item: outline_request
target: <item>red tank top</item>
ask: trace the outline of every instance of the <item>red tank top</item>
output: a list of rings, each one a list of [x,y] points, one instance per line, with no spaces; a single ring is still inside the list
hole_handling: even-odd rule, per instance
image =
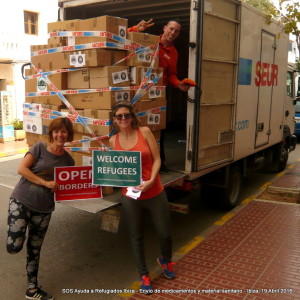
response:
[[[149,180],[151,176],[153,161],[150,149],[148,144],[144,137],[139,129],[137,129],[138,140],[135,146],[128,150],[123,149],[120,144],[119,139],[119,133],[116,134],[115,143],[115,150],[132,151],[141,151],[142,169],[142,180],[145,181]],[[138,199],[140,200],[152,198],[163,191],[163,187],[161,183],[159,174],[158,173],[153,184],[146,192],[142,192],[140,197]],[[126,196],[127,188],[122,188],[122,194]]]

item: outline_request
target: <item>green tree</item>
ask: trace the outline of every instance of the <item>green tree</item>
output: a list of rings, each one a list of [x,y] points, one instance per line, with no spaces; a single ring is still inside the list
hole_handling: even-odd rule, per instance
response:
[[[284,32],[289,34],[290,33],[294,35],[296,40],[297,47],[299,52],[297,53],[300,53],[300,21],[300,4],[298,0],[281,0],[279,1],[280,7],[280,22],[283,26],[283,28]]]
[[[269,14],[275,9],[276,9],[273,5],[269,0],[242,0],[246,3],[254,7],[259,10],[263,11],[264,13]]]
[[[264,12],[266,14],[267,22],[270,23],[272,19],[276,19],[283,27],[283,32],[294,35],[298,50],[300,55],[300,5],[299,0],[278,0],[279,4],[279,10],[274,6],[271,0],[242,0],[245,2]],[[299,70],[300,62],[298,57],[296,64]]]

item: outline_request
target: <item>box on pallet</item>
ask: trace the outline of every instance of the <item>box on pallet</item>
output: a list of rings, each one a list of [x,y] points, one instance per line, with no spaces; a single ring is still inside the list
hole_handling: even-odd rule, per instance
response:
[[[130,86],[129,75],[129,71],[128,67],[122,66],[107,66],[103,67],[98,67],[86,69],[81,70],[68,73],[68,89],[88,89],[101,88],[113,86]]]
[[[123,18],[116,17],[110,16],[102,16],[83,20],[78,21],[79,31],[105,31],[114,34],[123,38],[126,38],[128,24],[128,20]],[[118,42],[104,35],[99,37],[75,37],[73,42],[70,38],[69,40],[69,44],[82,44],[100,42],[113,42],[117,43]]]
[[[85,152],[73,151],[68,151],[74,160],[75,162],[75,166],[81,166],[88,165],[92,165],[92,154],[88,152],[89,153]]]
[[[166,128],[166,111],[164,110],[161,111],[161,108],[166,106],[166,100],[164,99],[160,99],[160,100],[138,101],[135,105],[137,112],[146,112],[144,115],[139,117],[141,121],[141,126],[147,126],[153,131],[161,130]]]
[[[73,123],[73,127],[74,131],[81,132],[83,133],[84,131],[84,126],[80,123]],[[65,109],[61,109],[61,113],[62,112],[70,113],[71,114],[70,110],[67,108],[63,108]],[[83,110],[76,110],[80,116],[83,116]]]
[[[156,86],[152,86],[140,99],[140,101],[149,100],[161,100],[166,99],[166,93],[164,88],[160,89],[162,88],[157,89]]]
[[[148,72],[149,68],[148,67],[144,67],[138,66],[140,67],[130,67],[130,81],[132,85],[137,85],[139,86],[144,79],[147,72]],[[158,68],[156,69],[152,69],[152,70],[149,75],[149,79],[148,82],[150,82],[152,81],[162,73],[163,73],[163,68]],[[156,84],[157,85],[162,86],[163,84],[163,77],[161,76],[159,80]]]
[[[88,109],[84,109],[83,114],[83,116],[94,119],[103,120],[112,120],[112,115],[111,110],[100,110]],[[111,131],[112,130],[112,126],[111,125],[107,126],[99,125],[89,125],[90,129],[98,136],[108,135]],[[88,133],[86,129],[84,129],[84,132]]]
[[[65,21],[61,21],[48,23],[48,33],[56,32],[61,31],[78,31],[79,29],[79,20],[67,20]],[[48,40],[48,44],[60,43],[63,46],[67,46],[68,44],[68,38],[66,37],[50,37]]]
[[[34,66],[45,71],[61,69],[66,68],[85,67],[109,66],[121,60],[127,55],[126,51],[122,50],[100,49],[87,49],[87,50],[64,52],[51,53],[47,54],[32,56],[31,61]],[[117,65],[125,66],[127,61],[123,61]]]
[[[43,118],[43,114],[40,115],[42,116],[34,116],[24,115],[23,118],[23,127],[25,131],[30,133],[37,134],[47,134],[47,129],[51,120],[46,118]],[[33,103],[33,107],[36,104],[37,106],[41,106],[44,108],[46,108],[57,111],[60,111],[61,107],[62,106],[51,105],[47,105],[39,103],[39,104]],[[28,109],[34,112],[40,112],[39,108],[36,109],[38,110],[32,109]]]
[[[65,96],[71,104],[75,109],[84,109],[88,108],[93,109],[111,109],[112,105],[116,102],[123,101],[128,101],[128,102],[132,99],[133,93],[130,91],[106,91],[102,92],[89,93],[79,94],[69,94]]]
[[[33,92],[38,92],[51,91],[52,89],[50,88],[42,77],[38,77],[40,78],[35,78],[29,79],[25,81],[25,91],[26,93]],[[56,73],[58,74],[53,74],[48,76],[49,80],[54,84],[56,88],[60,90],[64,90],[67,89],[67,74],[65,73]],[[36,72],[32,69],[26,69],[25,71],[25,75],[28,76],[36,74]]]
[[[133,42],[140,45],[147,47],[151,46],[155,46],[152,50],[150,49],[146,51],[141,52],[138,54],[132,57],[127,60],[127,65],[130,66],[142,66],[149,67],[152,61],[153,57],[153,55],[159,42],[159,36],[147,34],[147,33],[132,32],[128,32],[127,34],[127,38]],[[154,63],[154,68],[158,68],[158,56]],[[130,50],[128,54],[132,53]]]
[[[29,148],[30,148],[35,144],[38,142],[48,142],[48,135],[38,134],[30,132],[26,132],[26,140]]]
[[[101,147],[103,144],[109,147],[108,138],[105,139],[101,139],[101,141],[95,140],[88,141],[83,143],[80,143],[73,146],[75,147],[81,147],[85,148],[94,147]],[[77,140],[82,140],[89,139],[93,138],[93,136],[89,134],[86,134],[78,132],[74,132],[74,141]],[[86,150],[88,151],[84,151],[85,153],[90,151]]]
[[[52,96],[27,96],[25,100],[27,104],[28,103],[38,103],[46,105],[53,105],[57,106],[64,105],[62,101],[59,97],[55,95],[50,95]]]

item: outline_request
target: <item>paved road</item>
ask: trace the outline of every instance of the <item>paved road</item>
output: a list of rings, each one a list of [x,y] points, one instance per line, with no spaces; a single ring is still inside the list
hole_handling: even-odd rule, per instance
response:
[[[55,295],[57,299],[117,299],[115,294],[107,295],[103,293],[79,295],[75,297],[74,294],[64,293],[68,289],[87,289],[122,290],[131,286],[133,282],[138,279],[129,246],[124,218],[121,218],[118,234],[106,232],[99,229],[100,214],[92,214],[62,205],[57,205],[43,248],[41,260],[40,275],[40,283],[44,289]],[[7,206],[10,193],[18,179],[16,174],[17,166],[21,158],[15,157],[8,159],[0,159],[0,192],[2,196],[0,203],[0,238],[2,250],[0,254],[0,275],[1,281],[0,290],[1,300],[23,300],[26,287],[25,270],[25,249],[15,255],[8,255],[5,249]],[[191,212],[189,216],[171,212],[173,227],[174,251],[178,250],[193,238],[208,228],[223,215],[223,211],[201,205],[199,210]],[[260,186],[273,178],[276,174],[250,173],[244,183],[242,199],[258,193]],[[155,260],[159,252],[157,239],[151,228],[149,220],[146,218],[146,243],[147,259],[150,270],[157,266]],[[291,154],[289,162],[293,164],[300,156],[300,145],[297,150]]]

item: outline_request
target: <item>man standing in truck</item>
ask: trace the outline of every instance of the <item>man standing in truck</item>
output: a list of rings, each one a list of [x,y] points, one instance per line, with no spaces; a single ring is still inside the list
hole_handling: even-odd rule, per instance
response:
[[[180,81],[177,76],[177,68],[178,54],[177,50],[174,46],[175,39],[179,36],[181,28],[180,20],[174,19],[176,20],[170,20],[163,28],[163,34],[160,35],[159,52],[159,67],[163,67],[163,82],[164,86],[172,86],[179,89],[184,92],[187,92],[190,87],[191,86],[184,81]],[[143,20],[136,25],[128,29],[129,32],[143,32],[148,28],[154,26],[153,19],[147,21]],[[161,166],[160,171],[162,173],[168,173],[169,171],[165,164],[164,141],[164,130],[161,130],[160,145]],[[168,100],[168,94],[167,97]]]

